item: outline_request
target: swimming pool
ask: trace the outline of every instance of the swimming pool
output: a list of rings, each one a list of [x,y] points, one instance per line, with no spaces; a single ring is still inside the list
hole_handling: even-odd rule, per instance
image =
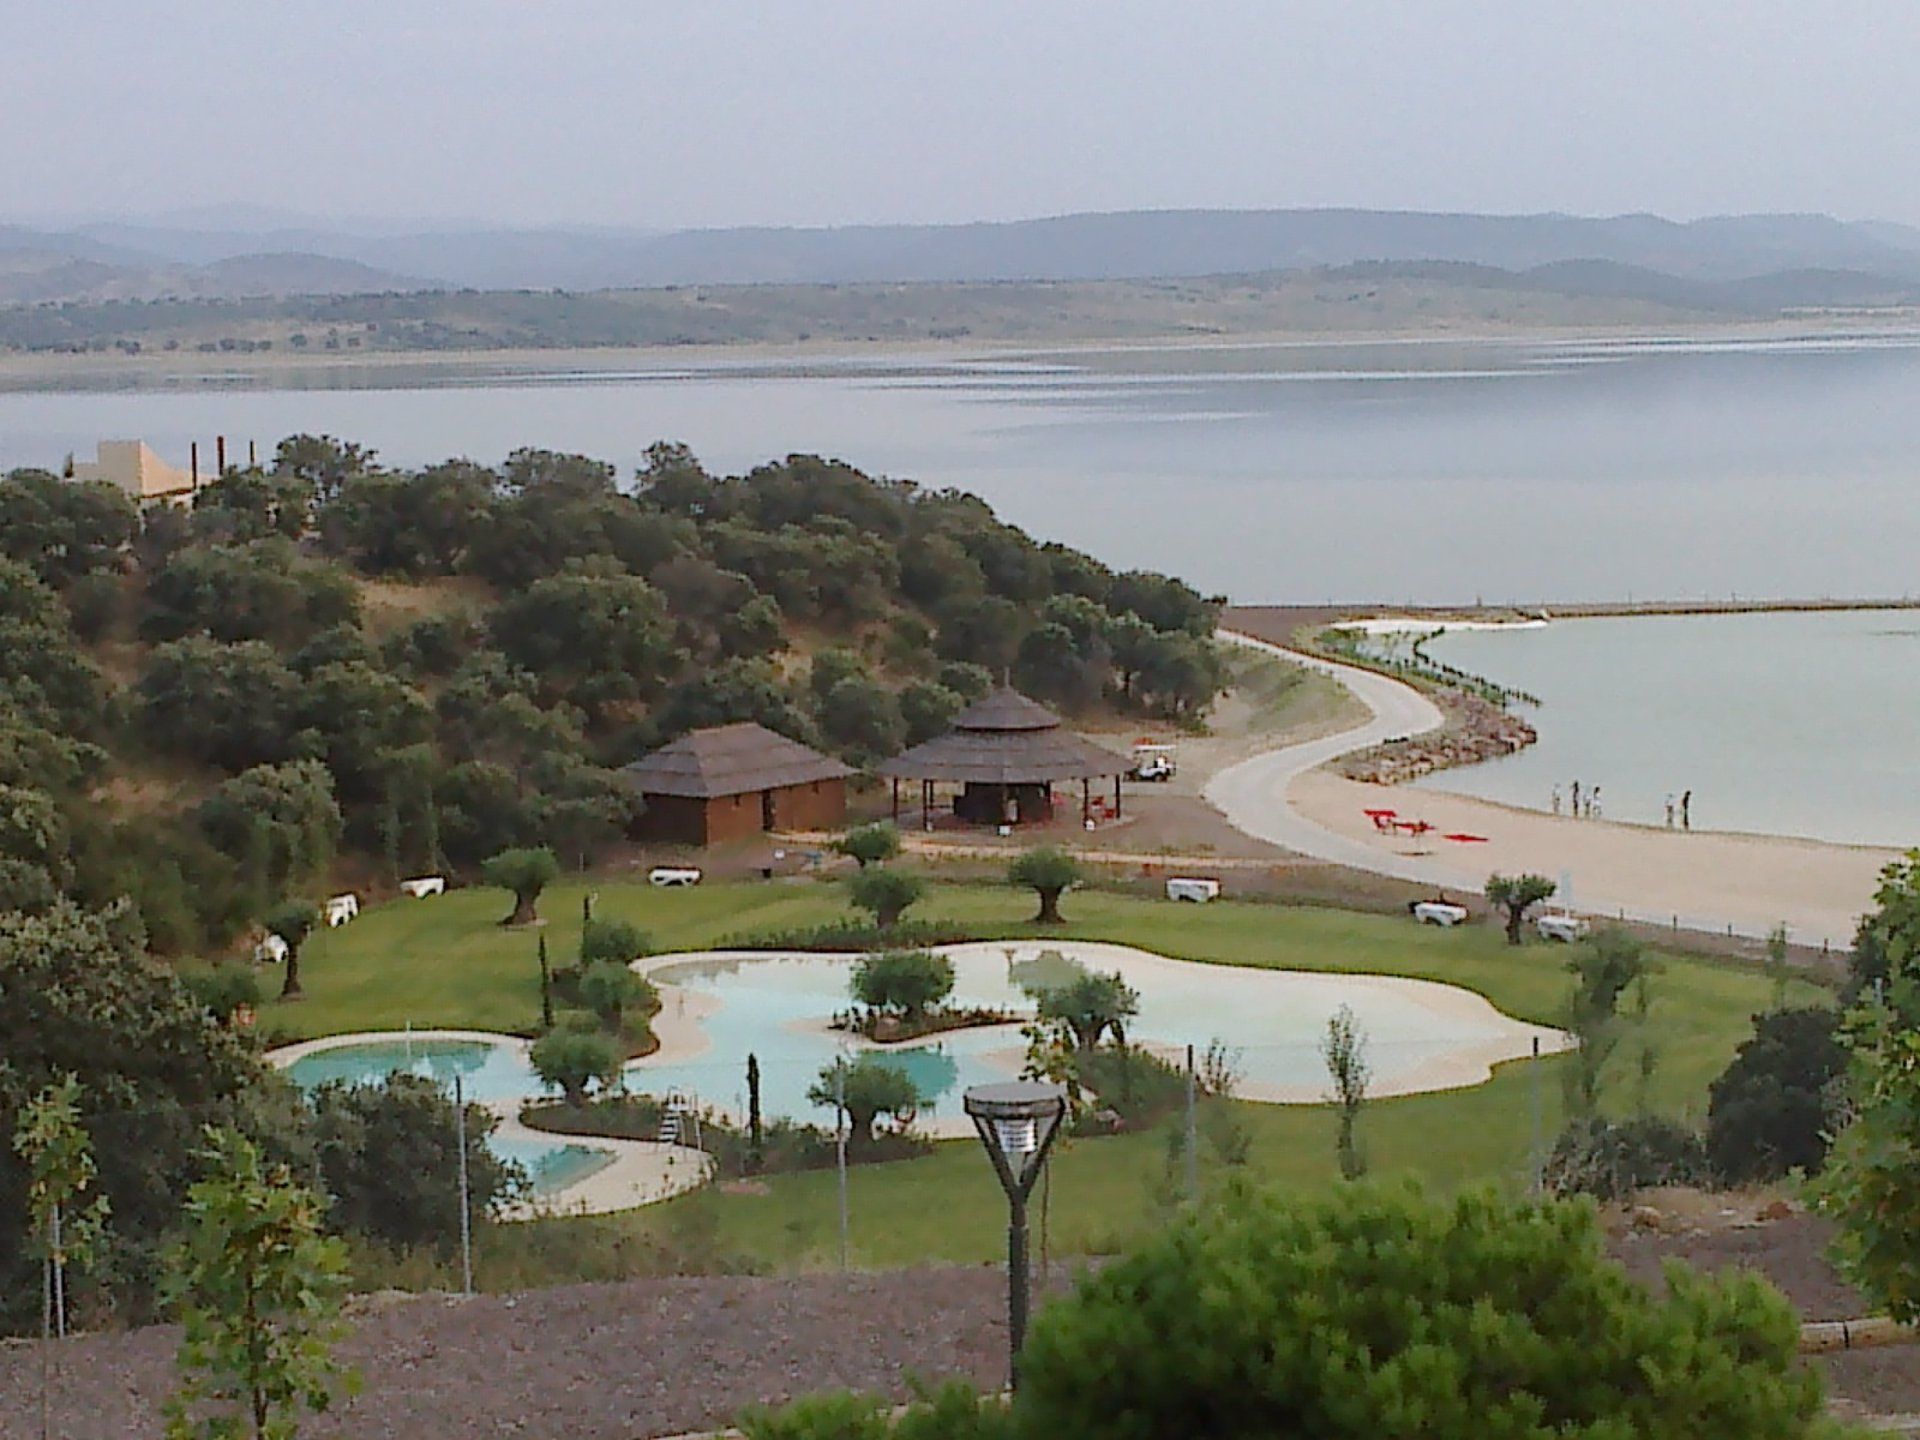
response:
[[[1120,945],[1020,942],[942,947],[955,969],[954,1005],[998,1008],[1030,1019],[1037,990],[1067,982],[1086,970],[1119,971],[1140,996],[1140,1014],[1128,1025],[1128,1038],[1175,1059],[1190,1043],[1200,1053],[1217,1041],[1236,1061],[1245,1098],[1308,1103],[1324,1098],[1328,1083],[1320,1044],[1329,1018],[1343,1005],[1351,1008],[1366,1039],[1375,1095],[1403,1094],[1482,1083],[1496,1063],[1526,1056],[1537,1039],[1543,1055],[1565,1047],[1565,1035],[1504,1016],[1482,997],[1459,987],[1391,977],[1274,970],[1183,962]],[[819,1121],[832,1113],[807,1097],[837,1057],[874,1049],[913,1078],[923,1097],[922,1119],[956,1120],[964,1088],[1018,1077],[1027,1044],[1017,1025],[956,1031],[913,1046],[870,1047],[826,1028],[828,1016],[847,1007],[855,956],[727,953],[663,957],[644,962],[663,999],[660,1054],[629,1064],[628,1086],[658,1094],[677,1089],[744,1114],[748,1053],[760,1063],[763,1114]]]
[[[283,1072],[306,1092],[328,1083],[379,1084],[396,1072],[435,1080],[450,1091],[456,1074],[469,1101],[511,1111],[518,1101],[542,1094],[542,1086],[519,1046],[507,1040],[403,1036],[396,1039],[357,1041],[315,1049],[287,1063]],[[535,1199],[549,1199],[614,1163],[613,1151],[588,1144],[522,1135],[507,1137],[497,1134],[488,1137],[487,1147],[500,1158],[519,1165],[527,1175]]]

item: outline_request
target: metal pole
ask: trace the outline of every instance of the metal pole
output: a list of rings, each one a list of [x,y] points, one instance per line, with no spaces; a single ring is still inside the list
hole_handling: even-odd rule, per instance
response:
[[[836,1127],[840,1244],[840,1267],[843,1272],[849,1268],[849,1223],[847,1157],[847,1129],[844,1096],[844,1057],[835,1060],[835,1078]]]
[[[1009,1267],[1009,1388],[1017,1390],[1019,1383],[1019,1359],[1026,1331],[1029,1303],[1029,1287],[1026,1206],[1024,1197],[1017,1192],[1009,1195],[1010,1213],[1008,1259]]]
[[[468,1161],[466,1143],[464,1090],[462,1078],[457,1072],[454,1078],[454,1095],[456,1110],[456,1129],[458,1156],[459,1213],[462,1262],[463,1295],[471,1297],[473,1293]]]
[[[1199,1199],[1197,1148],[1195,1057],[1193,1044],[1186,1046],[1186,1079],[1185,1152],[1187,1190],[1190,1203]]]
[[[1541,1057],[1540,1041],[1537,1035],[1532,1040],[1530,1074],[1532,1137],[1530,1149],[1530,1191],[1537,1195],[1541,1187],[1542,1173],[1542,1160],[1541,1153],[1543,1124],[1540,1061]]]
[[[67,1334],[67,1311],[64,1282],[64,1264],[61,1207],[57,1203],[51,1209],[52,1256],[56,1333],[59,1339],[65,1339]]]

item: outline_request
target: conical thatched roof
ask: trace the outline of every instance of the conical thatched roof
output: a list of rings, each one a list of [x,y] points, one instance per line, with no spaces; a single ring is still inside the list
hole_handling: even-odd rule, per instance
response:
[[[850,776],[855,772],[840,762],[753,722],[744,722],[694,731],[627,766],[625,774],[643,793],[701,799],[744,794]]]
[[[1125,758],[1066,729],[1058,716],[1010,688],[1002,687],[961,712],[949,733],[918,745],[878,767],[880,774],[891,778],[977,784],[1032,784],[1120,775],[1129,767]]]

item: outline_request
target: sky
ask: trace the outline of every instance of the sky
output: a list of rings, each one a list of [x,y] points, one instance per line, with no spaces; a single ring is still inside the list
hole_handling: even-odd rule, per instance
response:
[[[1136,208],[1345,206],[1511,212],[1708,214],[1799,210],[1920,222],[1920,88],[1910,78],[1920,13],[1911,0],[1124,0],[354,0],[3,0],[0,51],[8,56],[0,166],[0,219],[32,224],[244,205],[316,215],[654,228],[961,221]]]

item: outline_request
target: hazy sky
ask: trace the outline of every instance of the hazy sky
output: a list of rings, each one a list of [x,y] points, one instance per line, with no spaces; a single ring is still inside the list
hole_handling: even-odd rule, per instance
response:
[[[1040,0],[517,0],[0,0],[6,143],[0,145],[0,218],[29,220],[247,203],[318,213],[675,226],[965,220],[1137,207],[1325,205],[1598,213],[1648,209],[1677,217],[1750,210],[1810,210],[1920,222],[1920,88],[1911,78],[1920,11],[1912,0]]]

